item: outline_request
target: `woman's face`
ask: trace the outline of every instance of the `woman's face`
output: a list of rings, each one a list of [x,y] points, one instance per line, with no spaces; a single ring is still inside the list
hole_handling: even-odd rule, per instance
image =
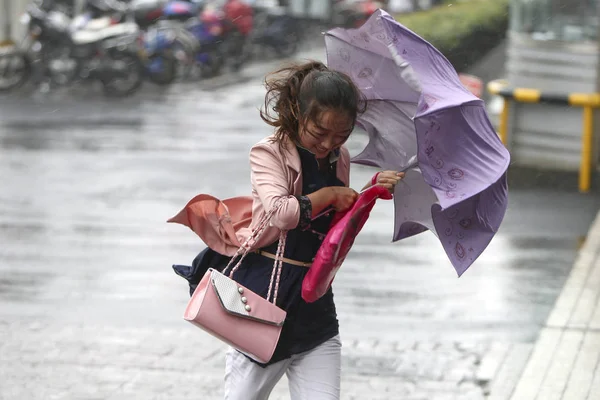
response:
[[[315,121],[308,121],[300,126],[300,135],[301,146],[312,152],[318,159],[327,157],[330,152],[340,147],[349,137],[354,127],[352,119],[345,113],[333,110],[328,110],[320,114]]]

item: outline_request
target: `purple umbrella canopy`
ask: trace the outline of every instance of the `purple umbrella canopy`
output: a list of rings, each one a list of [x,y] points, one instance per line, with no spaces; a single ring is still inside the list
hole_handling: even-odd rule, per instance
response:
[[[486,248],[499,228],[506,212],[508,201],[507,173],[510,157],[491,124],[487,115],[484,102],[469,92],[461,83],[453,66],[436,48],[396,21],[386,11],[378,10],[358,29],[333,29],[324,34],[329,68],[348,73],[368,101],[367,110],[356,123],[368,133],[369,142],[361,153],[352,158],[352,162],[388,170],[405,171],[405,177],[396,187],[394,195],[395,218],[393,242],[430,230],[437,236],[457,273],[460,277]]]

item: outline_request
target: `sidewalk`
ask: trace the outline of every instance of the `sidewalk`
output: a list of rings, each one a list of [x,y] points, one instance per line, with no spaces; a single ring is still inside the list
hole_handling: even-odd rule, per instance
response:
[[[525,367],[514,388],[502,384],[507,380],[502,375],[511,374],[511,362],[505,361],[498,373],[491,388],[488,400],[594,400],[599,398],[600,388],[600,212],[590,228],[586,242],[580,251],[569,277],[537,340]]]

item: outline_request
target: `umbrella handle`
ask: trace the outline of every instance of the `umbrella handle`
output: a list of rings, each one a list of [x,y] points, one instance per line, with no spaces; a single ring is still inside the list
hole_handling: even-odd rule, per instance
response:
[[[419,166],[419,164],[418,160],[415,160],[414,162],[406,167],[401,171],[399,172],[406,172],[408,170]]]
[[[415,159],[412,164],[410,164],[403,169],[398,172],[405,172],[409,170],[410,169],[417,167],[419,164],[418,160]],[[371,185],[376,185],[377,183],[377,179],[381,171],[375,173],[371,179]],[[365,192],[364,191],[360,192],[361,193]]]

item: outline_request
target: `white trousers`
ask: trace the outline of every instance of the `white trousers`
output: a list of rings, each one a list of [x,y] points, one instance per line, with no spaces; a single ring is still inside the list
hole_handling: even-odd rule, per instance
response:
[[[292,356],[292,357],[270,365],[264,368],[254,363],[237,351],[230,348],[226,356],[225,391],[225,400],[267,400],[273,389],[284,374],[287,374],[291,400],[340,400],[341,364],[341,341],[338,335],[310,351]]]

